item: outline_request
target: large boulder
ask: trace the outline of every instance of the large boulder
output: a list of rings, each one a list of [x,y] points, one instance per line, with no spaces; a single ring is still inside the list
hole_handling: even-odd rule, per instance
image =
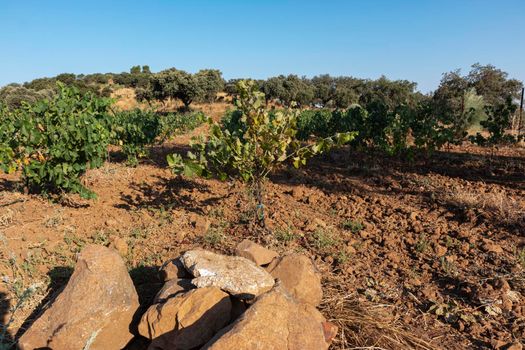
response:
[[[181,261],[189,272],[195,277],[191,282],[199,288],[213,286],[220,288],[239,298],[251,299],[271,289],[274,284],[274,280],[270,274],[246,258],[234,256],[226,256],[203,250],[193,250],[187,252],[181,256]]]
[[[185,349],[192,349],[205,343],[230,321],[231,313],[231,302],[228,294],[215,287],[207,287],[191,290],[183,294],[178,294],[165,302],[153,305],[143,315],[138,329],[141,335],[152,340],[149,350]]]
[[[112,249],[97,245],[89,245],[79,254],[74,271],[66,287],[43,312],[19,340],[19,346],[21,350],[38,349],[69,350],[76,349],[104,350],[121,349],[134,337],[130,332],[130,325],[139,306],[138,297],[126,267],[118,252]]]
[[[260,266],[269,264],[271,261],[279,255],[276,252],[268,249],[260,245],[249,240],[244,240],[237,245],[235,252],[237,256],[240,256],[248,259]]]
[[[268,266],[267,271],[275,278],[279,279],[284,287],[299,301],[307,303],[316,307],[321,302],[322,296],[322,290],[320,276],[310,258],[301,254],[291,254],[275,260]]]
[[[210,350],[228,350],[232,349],[241,350],[268,349],[283,350],[322,350],[328,348],[334,335],[333,331],[335,326],[326,321],[316,308],[308,304],[298,302],[279,285],[270,291],[258,297],[253,305],[245,311],[243,315],[235,322],[222,330],[201,349]]]

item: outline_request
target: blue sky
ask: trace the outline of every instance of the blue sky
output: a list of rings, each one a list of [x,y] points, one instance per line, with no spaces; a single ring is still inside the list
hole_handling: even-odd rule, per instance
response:
[[[376,78],[383,74],[392,79],[407,79],[417,82],[421,91],[428,92],[438,85],[442,73],[458,68],[467,70],[472,63],[493,64],[509,73],[511,77],[525,81],[525,1],[521,0],[324,0],[254,1],[151,0],[147,1],[93,0],[76,1],[0,0],[0,85],[68,72],[77,73],[112,72],[127,71],[134,64],[148,64],[153,71],[174,67],[194,72],[202,68],[219,68],[226,78],[244,77],[263,78],[284,73],[311,76],[322,73],[370,78]]]

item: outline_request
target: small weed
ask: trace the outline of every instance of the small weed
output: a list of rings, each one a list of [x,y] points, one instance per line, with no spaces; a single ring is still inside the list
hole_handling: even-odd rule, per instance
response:
[[[68,247],[71,252],[76,253],[80,252],[81,249],[85,246],[86,242],[85,240],[73,234],[66,233],[64,236],[64,241]]]
[[[173,222],[173,217],[171,211],[171,206],[167,206],[163,205],[157,208],[153,208],[154,215],[157,217],[159,226],[163,226],[165,225]]]
[[[454,277],[458,275],[458,271],[456,266],[450,261],[445,258],[445,256],[442,256],[440,259],[441,268],[445,274],[445,275],[450,277]]]
[[[219,219],[224,218],[225,216],[223,208],[218,207],[214,207],[216,208],[211,209],[209,213],[209,216],[214,218]]]
[[[352,256],[345,251],[341,251],[336,254],[335,259],[337,263],[337,264],[342,265],[346,264],[350,258]]]
[[[333,237],[331,233],[321,228],[317,228],[313,233],[311,237],[311,242],[315,248],[321,251],[325,251],[336,244],[337,240]]]
[[[287,243],[293,241],[296,237],[296,236],[292,230],[288,227],[280,227],[276,229],[274,234],[276,239],[280,242]]]
[[[103,231],[96,231],[91,237],[93,241],[93,243],[101,245],[105,245],[105,246],[109,244],[109,238],[107,233]]]
[[[9,311],[10,315],[4,324],[4,322],[0,323],[0,350],[6,350],[13,349],[16,343],[14,340],[12,340],[8,330],[11,325],[15,320],[16,312],[23,307],[26,302],[32,298],[39,286],[35,284],[30,286],[24,289],[18,279],[12,282],[8,278],[4,277],[3,282],[7,284],[12,293],[15,297],[16,301]]]
[[[428,248],[430,243],[426,234],[424,233],[422,233],[419,237],[417,242],[416,243],[415,248],[417,252],[423,254]]]
[[[133,228],[130,232],[130,236],[134,239],[138,240],[139,239],[145,239],[148,235],[148,234],[147,230],[140,228]]]
[[[359,233],[364,227],[361,221],[356,221],[349,219],[348,219],[344,221],[343,222],[341,226],[344,229],[350,231],[355,234]]]
[[[59,226],[63,221],[63,217],[61,212],[59,211],[48,217],[47,217],[44,222],[44,226],[47,228],[54,228]]]
[[[448,236],[446,236],[445,242],[445,246],[450,249],[450,248],[459,247],[461,244],[462,243],[458,240],[452,237]]]
[[[254,209],[250,209],[242,211],[241,211],[239,215],[239,219],[238,219],[240,224],[248,224],[254,221],[256,214]]]
[[[204,241],[208,244],[214,247],[218,246],[223,241],[224,237],[223,228],[221,227],[213,227],[208,230],[204,237]]]

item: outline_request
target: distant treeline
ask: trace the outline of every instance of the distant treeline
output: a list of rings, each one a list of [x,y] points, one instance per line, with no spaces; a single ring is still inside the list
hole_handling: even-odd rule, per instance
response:
[[[447,125],[448,139],[458,141],[464,139],[468,130],[474,127],[486,130],[500,140],[505,138],[505,130],[512,126],[516,127],[518,101],[523,83],[515,79],[510,79],[507,73],[491,65],[474,64],[465,76],[458,70],[444,74],[438,87],[433,93],[423,94],[417,90],[417,83],[405,80],[390,80],[384,76],[378,79],[363,79],[346,76],[337,77],[326,74],[310,78],[293,75],[284,75],[256,81],[260,90],[265,93],[266,101],[283,107],[312,108],[326,108],[330,110],[344,110],[358,106],[366,111],[369,119],[380,128],[389,128],[388,119],[402,123],[395,114],[413,115],[412,120],[430,120],[440,126]],[[99,73],[84,75],[65,73],[52,78],[41,78],[22,84],[11,84],[0,89],[0,103],[10,108],[18,108],[24,101],[30,103],[53,96],[57,91],[57,82],[75,87],[82,92],[89,91],[99,96],[106,97],[117,87],[129,87],[135,89],[137,100],[152,103],[173,100],[181,100],[187,110],[192,102],[214,102],[220,92],[235,96],[237,79],[224,80],[220,71],[213,69],[204,69],[193,74],[174,68],[152,73],[148,65],[140,66],[131,67],[130,72],[116,73]]]

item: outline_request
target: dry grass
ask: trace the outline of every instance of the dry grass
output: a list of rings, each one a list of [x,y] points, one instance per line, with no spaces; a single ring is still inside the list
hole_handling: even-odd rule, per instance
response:
[[[12,223],[14,216],[14,211],[8,208],[9,209],[5,209],[4,214],[3,212],[0,216],[0,227],[4,227],[7,226]]]
[[[320,307],[324,314],[329,316],[331,321],[339,327],[338,333],[332,344],[332,348],[337,349],[381,349],[398,350],[415,349],[433,350],[439,348],[422,339],[421,335],[416,334],[401,326],[402,322],[397,316],[393,316],[395,306],[386,304],[375,304],[359,300],[352,287],[346,286],[344,279],[331,276],[324,286],[325,297]]]
[[[459,189],[455,189],[454,191],[450,192],[445,195],[445,200],[457,207],[463,209],[477,209],[482,210],[495,220],[495,221],[505,225],[523,227],[525,224],[525,207],[517,200],[508,195],[505,191],[482,193]]]
[[[231,97],[227,96],[223,93],[219,93],[217,96],[217,102],[211,103],[192,103],[191,108],[195,110],[199,110],[210,116],[216,121],[222,117],[226,110],[233,107]],[[140,103],[136,100],[134,88],[119,88],[112,92],[111,97],[115,99],[116,101],[114,105],[117,109],[126,110],[130,110],[136,108],[146,108],[149,106],[145,103]],[[184,106],[182,102],[174,99],[170,99],[162,103],[158,102],[155,104],[159,111],[166,112],[174,112]]]

